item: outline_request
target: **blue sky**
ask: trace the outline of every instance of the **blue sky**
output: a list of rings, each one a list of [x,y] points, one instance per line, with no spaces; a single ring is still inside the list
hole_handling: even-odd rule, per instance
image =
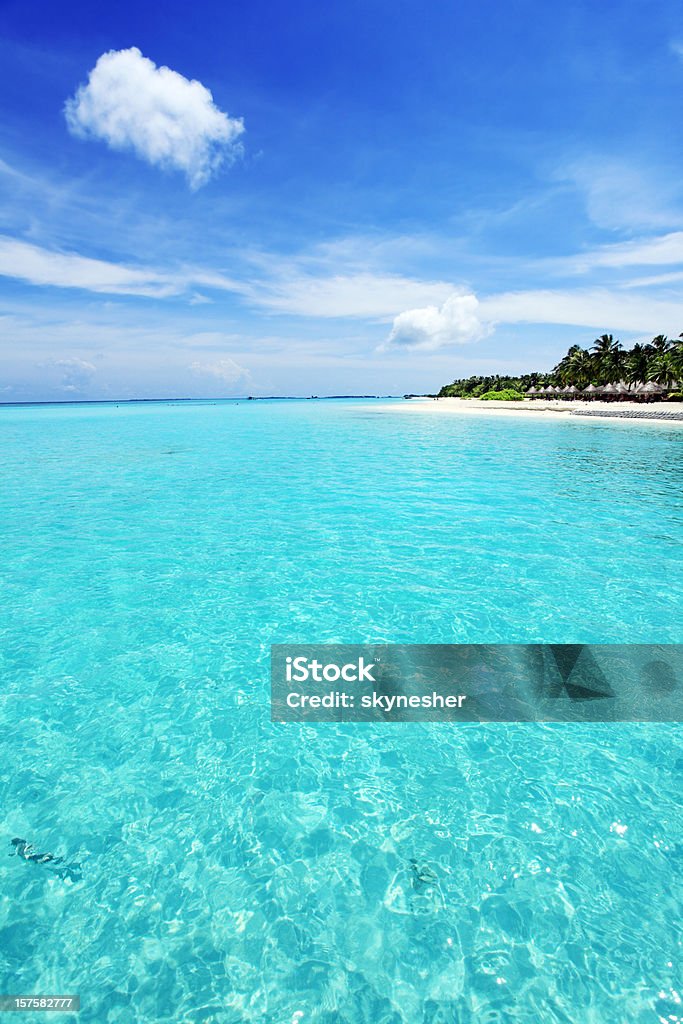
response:
[[[0,400],[423,391],[469,373],[551,369],[569,345],[609,331],[626,343],[683,330],[683,132],[683,10],[680,3],[433,2],[349,1],[331,4],[123,2],[105,6],[4,1],[0,23]]]

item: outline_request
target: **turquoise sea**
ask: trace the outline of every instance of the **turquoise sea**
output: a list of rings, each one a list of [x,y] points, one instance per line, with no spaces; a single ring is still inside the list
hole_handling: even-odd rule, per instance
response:
[[[269,654],[271,642],[661,643],[683,640],[683,432],[677,426],[390,412],[379,402],[304,401],[39,406],[0,408],[0,992],[81,994],[80,1024],[623,1024],[674,1024],[681,1021],[681,871],[683,864],[680,727],[660,724],[524,725],[322,725],[269,723]],[[14,837],[65,860],[37,864],[17,855]],[[24,1021],[77,1019],[26,1013]]]

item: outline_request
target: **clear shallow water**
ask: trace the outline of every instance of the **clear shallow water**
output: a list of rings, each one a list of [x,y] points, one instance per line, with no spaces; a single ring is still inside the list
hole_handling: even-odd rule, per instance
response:
[[[677,642],[682,636],[683,431],[664,426],[381,413],[376,404],[307,402],[0,408],[1,477],[0,760],[0,987],[5,992],[80,992],[81,1022],[358,1023],[674,1022],[683,1017],[680,1001],[681,752],[678,727],[659,725],[309,727],[268,722],[269,645],[273,642]],[[79,882],[9,855],[14,835],[81,865]],[[434,872],[434,884],[419,882],[412,860]]]

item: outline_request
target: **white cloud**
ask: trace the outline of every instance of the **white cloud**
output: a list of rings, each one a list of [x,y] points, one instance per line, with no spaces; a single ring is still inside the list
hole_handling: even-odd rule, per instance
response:
[[[159,298],[180,295],[194,284],[227,291],[244,292],[244,286],[221,275],[199,269],[185,267],[176,272],[160,272],[146,267],[132,267],[70,253],[65,253],[47,249],[0,234],[0,276],[15,278],[32,284],[83,289],[97,293],[141,296]],[[190,304],[202,304],[211,300],[195,292],[190,298]]]
[[[683,271],[675,271],[673,272],[636,278],[630,280],[624,283],[623,288],[649,287],[674,284],[683,281]]]
[[[390,319],[408,305],[442,304],[453,291],[452,285],[444,282],[422,281],[400,276],[363,272],[341,275],[307,273],[295,264],[283,264],[273,259],[251,259],[244,279],[240,281],[209,269],[185,266],[176,270],[159,271],[144,267],[132,267],[70,253],[57,252],[0,234],[0,276],[16,278],[33,284],[82,289],[98,293],[164,298],[189,292],[190,305],[202,305],[211,301],[209,297],[195,291],[196,287],[232,292],[241,296],[252,305],[269,311],[306,317]]]
[[[569,290],[535,290],[501,293],[481,300],[481,312],[487,318],[506,323],[532,323],[580,326],[601,331],[625,331],[679,334],[681,319],[681,303],[613,290],[596,288]]]
[[[230,358],[226,357],[206,364],[196,360],[188,367],[194,375],[211,377],[223,383],[233,386],[239,383],[246,383],[250,378],[250,371]]]
[[[588,216],[595,225],[608,230],[666,229],[683,223],[682,199],[679,178],[673,169],[669,172],[665,166],[654,168],[638,165],[637,158],[625,160],[593,153],[590,158],[581,158],[562,166],[555,174],[557,180],[571,182],[583,196]]]
[[[326,317],[391,318],[408,303],[440,303],[445,302],[453,286],[443,282],[425,282],[399,276],[365,272],[345,275],[329,275],[317,276],[305,273],[291,273],[276,270],[274,276],[244,291],[253,304],[278,312],[304,316]]]
[[[133,46],[128,50],[110,51],[101,56],[89,75],[88,83],[79,87],[75,95],[65,104],[65,115],[69,129],[75,136],[101,138],[113,149],[122,150],[131,149],[142,159],[153,165],[181,170],[186,175],[191,188],[195,189],[205,184],[224,161],[232,161],[242,150],[238,138],[244,131],[243,120],[230,117],[215,105],[211,92],[199,81],[188,79],[165,66],[159,67]]]
[[[428,350],[435,350],[446,346],[479,340],[490,333],[492,326],[482,322],[479,313],[479,302],[473,293],[455,291],[438,307],[434,305],[407,310],[395,317],[390,335],[384,347],[395,347]]]
[[[37,364],[39,368],[55,369],[60,371],[61,378],[60,385],[61,389],[67,392],[80,392],[87,386],[96,372],[96,368],[91,362],[78,358],[66,358],[62,359],[53,359]]]
[[[144,268],[137,269],[75,254],[54,252],[7,236],[0,236],[0,276],[7,276],[26,281],[32,284],[82,288],[101,293],[138,295],[152,297],[163,297],[177,293],[183,289],[169,277]]]
[[[573,265],[573,269],[583,271],[597,267],[620,268],[631,266],[664,265],[673,265],[683,263],[683,231],[677,231],[656,237],[636,240],[604,246],[596,250],[571,258],[568,262]]]

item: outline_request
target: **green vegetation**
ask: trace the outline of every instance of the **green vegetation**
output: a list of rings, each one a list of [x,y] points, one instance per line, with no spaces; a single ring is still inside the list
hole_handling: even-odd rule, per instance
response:
[[[498,391],[492,390],[486,392],[480,396],[481,400],[515,401],[519,401],[524,399],[524,394],[516,390],[510,388],[506,388]]]
[[[647,344],[635,344],[630,350],[622,348],[621,343],[606,333],[596,340],[589,350],[577,345],[572,346],[555,368],[549,373],[538,372],[514,376],[473,376],[466,379],[459,379],[441,389],[439,397],[485,398],[500,397],[500,392],[516,392],[522,395],[532,387],[537,389],[549,386],[574,386],[581,391],[591,384],[599,386],[623,380],[629,383],[653,381],[666,386],[683,381],[683,333],[674,341],[660,334]]]

